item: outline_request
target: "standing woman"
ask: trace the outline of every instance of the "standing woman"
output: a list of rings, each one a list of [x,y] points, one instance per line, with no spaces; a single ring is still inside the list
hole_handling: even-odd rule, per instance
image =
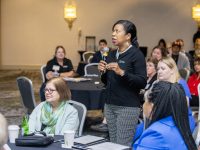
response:
[[[146,75],[146,66],[145,59],[142,53],[138,47],[137,37],[137,33],[135,25],[131,22],[127,20],[119,20],[113,25],[112,40],[113,44],[118,47],[118,49],[110,52],[106,61],[100,61],[98,68],[101,73],[102,71],[102,77],[101,75],[102,82],[106,84],[106,100],[104,110],[105,116],[107,120],[110,138],[111,142],[117,143],[129,146],[131,146],[132,136],[135,132],[136,125],[137,125],[140,112],[140,108],[139,91],[145,87],[147,78]]]

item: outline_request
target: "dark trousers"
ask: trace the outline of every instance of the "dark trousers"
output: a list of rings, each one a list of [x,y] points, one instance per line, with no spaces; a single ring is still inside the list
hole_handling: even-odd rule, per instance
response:
[[[190,101],[190,106],[199,106],[199,97],[194,95],[192,95],[192,99]]]

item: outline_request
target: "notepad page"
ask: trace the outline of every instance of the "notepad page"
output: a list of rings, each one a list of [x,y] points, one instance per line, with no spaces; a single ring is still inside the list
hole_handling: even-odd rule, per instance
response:
[[[74,142],[84,144],[86,144],[97,141],[105,139],[103,137],[99,137],[90,135],[85,135],[87,136],[84,136],[77,138],[74,139]]]
[[[91,148],[93,150],[113,150],[111,149],[116,150],[120,150],[129,149],[130,147],[122,145],[109,142],[105,142],[103,143],[102,143],[94,145],[88,147],[86,148]]]

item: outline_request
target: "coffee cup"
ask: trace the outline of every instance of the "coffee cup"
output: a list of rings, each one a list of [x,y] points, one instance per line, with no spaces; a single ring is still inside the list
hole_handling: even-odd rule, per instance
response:
[[[74,144],[75,131],[71,130],[66,130],[68,131],[64,131],[64,143],[63,147],[68,148],[72,148],[72,147]]]
[[[9,125],[8,128],[9,139],[10,143],[15,143],[15,139],[18,138],[19,133],[19,129],[20,129],[18,125]]]

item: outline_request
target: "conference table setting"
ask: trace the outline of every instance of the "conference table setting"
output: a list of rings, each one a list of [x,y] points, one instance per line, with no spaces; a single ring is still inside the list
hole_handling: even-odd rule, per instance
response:
[[[64,78],[71,91],[72,95],[72,100],[77,101],[85,105],[88,110],[91,110],[102,109],[103,107],[104,102],[102,101],[103,99],[103,93],[105,89],[104,85],[101,81],[100,77],[79,77],[77,78]]]
[[[35,150],[39,149],[44,150],[42,149],[55,150],[60,150],[64,149],[69,150],[73,150],[77,149],[84,150],[131,150],[131,148],[127,146],[122,145],[110,142],[109,141],[108,139],[101,137],[90,135],[85,135],[74,139],[71,148],[68,148],[64,146],[67,145],[65,142],[64,136],[60,135],[56,135],[55,134],[53,143],[49,144],[50,145],[40,147],[30,146],[15,146],[18,144],[8,142],[8,146],[9,146],[11,150]]]

